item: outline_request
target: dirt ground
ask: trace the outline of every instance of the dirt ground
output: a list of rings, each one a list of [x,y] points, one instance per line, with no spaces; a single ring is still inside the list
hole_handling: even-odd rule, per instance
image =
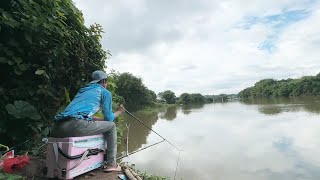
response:
[[[26,177],[27,179],[38,180],[45,180],[49,178],[46,178],[45,165],[45,160],[36,158],[31,158],[30,162],[21,170],[14,173],[15,174]],[[74,180],[86,180],[90,179],[99,180],[120,180],[119,175],[124,175],[124,173],[118,172],[112,172],[106,173],[101,169],[97,169],[92,171],[74,178]]]
[[[106,180],[120,180],[119,175],[124,175],[124,173],[118,173],[120,172],[116,173],[112,172],[108,173],[103,172],[102,169],[97,169],[93,171],[91,171],[95,174],[94,176],[90,175],[92,173],[87,173],[78,177],[74,178],[76,180],[82,180],[86,179],[85,180],[89,179]]]

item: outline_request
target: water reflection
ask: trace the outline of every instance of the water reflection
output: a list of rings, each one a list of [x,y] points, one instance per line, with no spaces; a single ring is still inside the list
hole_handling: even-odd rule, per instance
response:
[[[292,160],[293,164],[293,170],[283,173],[276,172],[272,172],[268,171],[268,174],[275,179],[319,179],[320,177],[319,170],[319,165],[314,165],[308,161],[307,162],[301,153],[301,152],[297,151],[295,145],[293,138],[289,137],[280,137],[278,141],[274,142],[273,145],[278,151],[286,157],[290,158]]]
[[[200,103],[198,104],[190,104],[181,106],[182,112],[182,113],[187,114],[189,114],[193,111],[191,110],[200,109],[204,107],[204,104]]]
[[[258,109],[262,114],[269,115],[273,115],[285,112],[298,112],[302,110],[313,113],[320,114],[320,97],[293,97],[289,98],[280,98],[258,99],[244,99],[240,101],[242,103],[248,105],[259,105]]]
[[[262,106],[258,108],[260,109],[258,109],[260,113],[268,115],[274,115],[280,113],[284,111],[284,110],[280,108],[282,107],[276,106],[271,106],[267,105],[269,106]]]
[[[218,104],[220,103],[201,105],[171,107],[160,113],[142,114],[135,115],[159,133],[184,150],[181,155],[176,179],[192,180],[197,179],[209,180],[213,179],[234,180],[298,180],[305,179],[316,180],[320,179],[320,158],[316,155],[320,153],[320,116],[319,97],[309,98],[291,98],[237,102]],[[126,161],[133,163],[141,170],[156,174],[173,178],[175,171],[178,152],[167,143],[163,143],[130,156]],[[144,146],[158,141],[159,137],[128,116],[127,122],[131,123],[130,130],[129,150],[134,151]]]
[[[273,146],[281,152],[287,152],[292,148],[293,142],[292,138],[286,137],[280,137],[279,140],[278,140],[274,142],[273,141]]]
[[[129,126],[129,152],[133,152],[133,151],[137,150],[147,143],[147,137],[150,133],[152,131],[145,127],[139,122],[132,117],[127,115],[125,116],[126,122]],[[150,112],[146,113],[134,113],[134,117],[135,116],[143,122],[149,127],[152,128],[153,125],[157,122],[158,118],[158,113],[156,112]],[[126,146],[125,142],[123,142],[121,147],[120,145],[118,152],[122,154],[119,155],[124,155],[124,154],[126,150]],[[124,135],[126,138],[127,132],[125,130]]]
[[[161,119],[165,119],[170,121],[171,120],[175,119],[177,116],[177,108],[179,107],[175,106],[170,106],[166,108],[165,108],[164,112],[159,112],[159,116]]]
[[[134,113],[134,117],[135,116],[143,122],[149,127],[152,128],[152,126],[156,123],[159,118],[171,121],[177,118],[177,113],[180,108],[182,109],[183,114],[189,115],[193,110],[200,109],[204,107],[204,104],[195,104],[193,105],[185,105],[180,107],[178,106],[170,106],[163,109],[159,112],[144,112]],[[151,130],[145,127],[139,122],[132,117],[126,114],[125,119],[126,122],[129,126],[129,146],[128,148],[129,152],[132,152],[150,144],[147,143],[147,138],[151,132]],[[126,150],[126,141],[124,141],[118,150],[119,156],[121,156],[125,154]],[[126,138],[127,132],[125,130],[124,135]]]

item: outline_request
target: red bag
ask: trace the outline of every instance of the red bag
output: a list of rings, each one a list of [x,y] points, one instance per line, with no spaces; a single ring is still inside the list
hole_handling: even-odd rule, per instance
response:
[[[5,173],[11,173],[15,170],[19,170],[23,168],[30,160],[30,157],[28,155],[24,155],[22,156],[18,156],[10,158],[7,158],[3,160],[3,169]]]
[[[6,147],[8,152],[7,152],[3,155],[1,156],[0,161],[0,170],[4,169],[3,168],[4,162],[5,159],[9,158],[13,158],[14,156],[14,150],[9,151],[9,148],[6,146],[0,144],[0,146],[5,147]]]

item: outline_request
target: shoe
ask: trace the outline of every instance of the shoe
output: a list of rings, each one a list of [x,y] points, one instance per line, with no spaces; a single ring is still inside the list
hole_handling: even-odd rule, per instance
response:
[[[106,172],[122,172],[122,170],[120,166],[118,165],[115,167],[110,167],[106,166],[103,171]]]

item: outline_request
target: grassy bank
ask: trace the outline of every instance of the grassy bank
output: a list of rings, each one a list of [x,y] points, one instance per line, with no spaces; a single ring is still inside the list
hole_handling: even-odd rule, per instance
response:
[[[167,177],[159,176],[155,175],[151,175],[136,168],[134,164],[129,164],[129,167],[137,173],[140,177],[141,178],[144,180],[168,180],[171,178]]]

